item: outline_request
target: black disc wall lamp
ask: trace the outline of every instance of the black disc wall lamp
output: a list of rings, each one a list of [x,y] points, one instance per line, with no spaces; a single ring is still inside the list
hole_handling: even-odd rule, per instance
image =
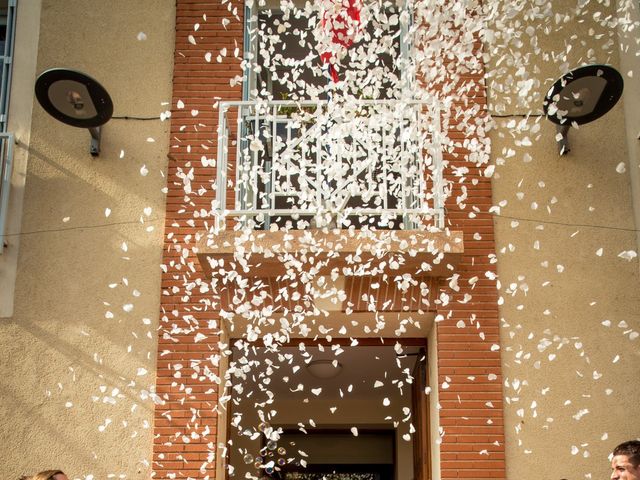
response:
[[[601,117],[614,107],[622,95],[624,83],[621,75],[616,69],[608,65],[587,65],[575,69],[569,72],[556,81],[546,95],[543,104],[544,112],[548,119],[557,125],[557,140],[560,156],[570,152],[568,133],[571,126],[589,123]]]
[[[90,152],[92,156],[98,156],[100,151],[101,128],[113,115],[113,103],[108,93],[96,80],[81,72],[69,69],[54,68],[42,72],[37,79],[35,86],[36,97],[41,105],[51,116],[64,123],[75,127],[88,129],[91,136]]]

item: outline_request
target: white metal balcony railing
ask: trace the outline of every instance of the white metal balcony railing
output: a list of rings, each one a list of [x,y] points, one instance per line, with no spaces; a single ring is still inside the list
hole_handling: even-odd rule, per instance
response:
[[[13,133],[0,133],[0,255],[4,249],[5,233],[5,227],[8,215],[8,207],[12,167],[14,138]]]
[[[439,228],[444,228],[444,201],[439,109],[423,101],[379,100],[359,100],[348,104],[323,101],[251,101],[221,102],[219,109],[216,198],[214,212],[218,218],[217,228],[223,228],[225,217],[236,217],[241,221],[254,227],[267,229],[274,224],[280,226],[288,220],[301,229],[306,225],[323,226],[374,225],[378,228],[414,228],[420,224],[431,224]],[[230,178],[229,172],[235,155],[235,178]],[[233,205],[227,205],[227,197],[233,198]]]

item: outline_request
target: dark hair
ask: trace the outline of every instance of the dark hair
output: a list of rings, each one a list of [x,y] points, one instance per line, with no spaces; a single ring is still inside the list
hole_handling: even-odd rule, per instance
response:
[[[60,474],[65,475],[62,470],[46,470],[32,476],[24,476],[20,477],[20,480],[53,480],[56,475]]]
[[[640,440],[632,440],[619,444],[613,451],[613,456],[621,455],[625,455],[629,457],[629,460],[635,468],[640,464]]]

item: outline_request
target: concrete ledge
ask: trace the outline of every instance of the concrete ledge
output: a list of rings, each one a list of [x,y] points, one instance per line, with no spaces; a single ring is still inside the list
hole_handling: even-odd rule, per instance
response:
[[[392,274],[411,273],[415,275],[438,276],[448,274],[459,262],[464,251],[462,231],[431,232],[419,230],[388,231],[352,230],[296,230],[292,231],[222,231],[216,234],[208,233],[203,234],[197,244],[199,261],[208,275],[221,269],[225,271],[234,270],[253,277],[261,277],[281,275],[291,268],[297,268],[318,273],[327,273],[337,268],[340,275]]]

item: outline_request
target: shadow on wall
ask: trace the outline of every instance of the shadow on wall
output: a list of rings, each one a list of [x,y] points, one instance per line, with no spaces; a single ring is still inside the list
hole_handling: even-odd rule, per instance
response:
[[[95,178],[83,178],[77,173],[32,145],[29,149],[34,173],[30,173],[27,189],[32,193],[23,228],[19,280],[16,301],[16,315],[22,318],[34,318],[42,313],[42,307],[58,318],[89,318],[87,325],[124,351],[129,343],[135,341],[137,348],[127,354],[137,361],[147,363],[155,357],[156,343],[155,325],[157,321],[163,218],[146,217],[144,223],[133,216],[131,205],[140,205],[139,217],[143,216],[143,198],[135,194],[122,209],[133,218],[129,221],[113,222],[105,217],[104,210],[109,205],[115,210],[122,200],[95,189]],[[122,312],[123,318],[105,321],[104,313],[110,309],[120,311],[124,304],[136,305],[135,313]],[[95,161],[96,175],[106,176],[104,166]],[[114,322],[117,328],[127,328],[132,336],[127,336],[127,332],[114,335]],[[62,223],[62,215],[69,215],[73,220],[68,223]],[[151,233],[145,230],[150,226],[155,227]],[[149,317],[143,325],[140,317]],[[87,162],[93,162],[87,153]],[[108,287],[117,284],[117,290]],[[42,229],[33,227],[42,224]],[[118,166],[107,166],[112,170]],[[127,252],[121,248],[126,244]]]
[[[148,143],[146,139],[160,128],[163,136],[168,135],[168,124],[150,129],[127,122],[108,124],[103,141],[101,157],[91,157],[88,151],[89,134],[79,129],[60,124],[55,136],[45,138],[41,135],[32,138],[28,150],[30,165],[26,187],[27,195],[46,195],[60,202],[55,204],[63,214],[66,209],[87,215],[87,207],[95,206],[95,216],[97,220],[104,220],[104,207],[125,210],[139,209],[129,222],[120,223],[140,224],[138,216],[143,216],[144,207],[150,205],[164,209],[165,197],[159,190],[166,185],[167,158],[163,146]],[[145,223],[161,223],[164,218],[144,218]],[[66,182],[57,188],[51,183],[56,177]],[[143,154],[129,153],[123,158],[119,158],[125,152],[141,150]],[[72,130],[74,142],[69,142],[68,128]],[[38,179],[48,183],[35,184]],[[160,174],[153,179],[149,174]],[[131,239],[134,245],[143,245]],[[19,147],[24,149],[25,145],[19,142]],[[55,206],[50,202],[47,207]]]
[[[11,321],[16,327],[23,330],[53,350],[55,354],[38,358],[45,368],[47,363],[55,363],[59,365],[63,363],[62,359],[74,367],[80,367],[83,373],[89,373],[102,384],[107,384],[113,387],[118,386],[122,395],[133,404],[136,404],[148,412],[153,412],[154,408],[151,403],[133,395],[132,391],[134,388],[125,371],[120,372],[101,363],[97,363],[95,358],[89,355],[84,351],[63,338],[42,328],[31,321],[21,319],[17,321]]]
[[[15,448],[19,448],[25,444],[34,447],[43,447],[51,441],[55,441],[65,451],[81,456],[82,460],[88,463],[96,461],[94,457],[80,436],[63,435],[60,430],[59,419],[52,417],[52,421],[48,421],[43,414],[43,408],[45,404],[44,397],[37,405],[32,404],[34,397],[20,397],[0,383],[0,394],[3,400],[3,408],[7,413],[11,412],[13,427],[22,423],[31,428],[17,431],[13,430],[10,434],[14,439],[13,443]],[[32,459],[25,459],[25,465],[31,464]],[[10,467],[20,469],[25,467],[14,465]],[[38,462],[46,461],[43,456]],[[35,472],[17,472],[22,474]],[[3,469],[11,466],[4,465]],[[20,418],[22,422],[15,421]],[[5,437],[5,441],[10,440]]]

